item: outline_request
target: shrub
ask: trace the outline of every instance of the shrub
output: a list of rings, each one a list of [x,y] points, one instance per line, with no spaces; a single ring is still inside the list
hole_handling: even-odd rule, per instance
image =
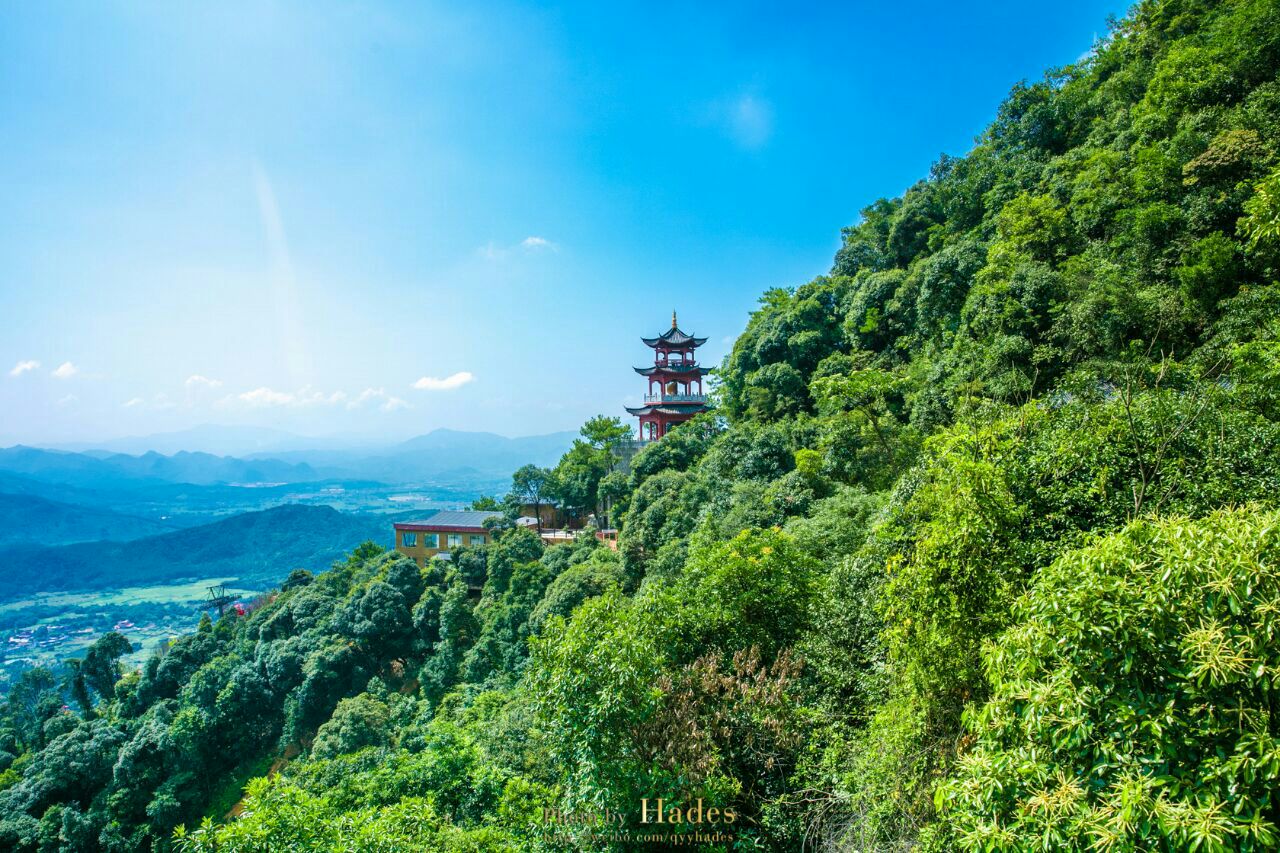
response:
[[[1280,725],[1273,711],[1280,670],[1280,567],[1279,512],[1248,508],[1218,512],[1203,520],[1141,521],[1054,562],[1014,606],[1016,624],[986,649],[985,662],[994,695],[966,720],[977,742],[935,797],[958,847],[971,850],[1082,849],[1274,849],[1280,841],[1276,787],[1280,772]]]

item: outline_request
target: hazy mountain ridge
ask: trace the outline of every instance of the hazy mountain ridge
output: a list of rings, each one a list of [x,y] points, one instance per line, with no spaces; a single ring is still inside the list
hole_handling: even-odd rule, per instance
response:
[[[324,506],[287,505],[266,510],[240,514],[224,520],[127,542],[91,542],[56,547],[24,546],[0,550],[0,600],[19,598],[37,592],[98,589],[149,584],[186,578],[234,576],[245,582],[275,583],[292,568],[324,569],[361,542],[371,539],[384,546],[392,544],[392,522],[384,517],[345,514]]]
[[[51,500],[33,495],[0,493],[0,547],[19,545],[40,545],[53,546],[95,541],[126,541],[158,535],[178,529],[177,525],[102,508],[97,508]]]
[[[139,456],[116,454],[104,456],[19,446],[0,450],[0,469],[44,481],[89,488],[116,486],[128,481],[186,483],[201,485],[272,482],[307,482],[323,479],[323,475],[305,463],[289,463],[271,459],[247,460],[183,451],[168,456],[152,451]]]
[[[317,438],[299,435],[285,430],[265,427],[201,424],[189,428],[145,435],[121,437],[99,441],[62,443],[50,445],[50,449],[78,452],[102,452],[140,455],[152,451],[168,455],[183,451],[208,453],[213,455],[246,457],[255,454],[344,446],[341,437]]]
[[[219,456],[201,451],[180,450],[169,455],[150,450],[140,455],[112,452],[96,446],[77,451],[16,446],[0,450],[0,471],[48,482],[89,489],[116,487],[126,483],[188,483],[196,485],[223,485],[239,483],[312,483],[324,480],[361,479],[393,484],[441,481],[456,486],[474,482],[478,491],[486,491],[522,464],[552,465],[571,444],[577,433],[563,432],[514,438],[487,433],[440,429],[384,448],[307,449],[251,454],[245,457]],[[172,439],[170,434],[155,437],[159,444]]]
[[[357,475],[387,483],[401,483],[437,479],[455,483],[472,478],[486,481],[503,480],[522,464],[552,465],[571,444],[577,433],[568,431],[540,435],[511,438],[491,433],[439,429],[381,449],[303,450],[269,454],[270,458],[290,463],[310,465],[331,475]],[[249,459],[267,458],[268,454],[253,454]]]

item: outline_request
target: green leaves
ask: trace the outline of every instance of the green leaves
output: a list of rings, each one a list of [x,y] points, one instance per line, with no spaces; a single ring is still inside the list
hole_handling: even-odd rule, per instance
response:
[[[1275,721],[1271,712],[1274,672],[1280,657],[1273,639],[1280,624],[1280,515],[1254,507],[1216,513],[1203,521],[1140,522],[1060,559],[1043,571],[1013,610],[1018,623],[987,650],[985,663],[994,695],[970,722],[978,743],[938,792],[938,807],[962,849],[1023,849],[1052,841],[1052,846],[1203,849],[1270,849],[1277,837]],[[1061,792],[1058,809],[1045,807],[1054,786]],[[992,826],[1004,828],[994,848],[990,844]]]
[[[1255,186],[1253,195],[1243,204],[1246,217],[1240,220],[1240,230],[1248,239],[1251,250],[1269,249],[1273,250],[1280,241],[1280,168]]]

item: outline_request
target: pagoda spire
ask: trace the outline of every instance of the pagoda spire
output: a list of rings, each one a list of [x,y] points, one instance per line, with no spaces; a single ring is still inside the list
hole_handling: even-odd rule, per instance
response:
[[[677,310],[673,309],[672,316],[672,324],[671,328],[674,329],[678,328],[677,323],[677,316],[676,311]]]

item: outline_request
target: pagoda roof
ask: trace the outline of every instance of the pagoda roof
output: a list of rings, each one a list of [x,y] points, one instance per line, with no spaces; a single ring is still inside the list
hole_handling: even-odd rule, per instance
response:
[[[704,337],[700,338],[692,336],[679,329],[675,312],[673,311],[671,328],[657,337],[651,338],[641,338],[644,343],[652,348],[667,347],[690,347],[695,348],[702,345],[708,339]]]
[[[675,375],[694,374],[705,376],[711,372],[711,368],[701,367],[694,365],[653,365],[645,367],[633,367],[634,371],[641,375],[650,376],[666,373]]]
[[[643,343],[653,348],[689,346],[695,348],[705,343],[707,339],[706,337],[696,337],[689,335],[678,328],[674,327],[656,338],[642,338]]]
[[[643,416],[651,414],[685,415],[692,414],[706,410],[706,403],[667,403],[637,407],[625,407],[627,412],[634,416]]]

